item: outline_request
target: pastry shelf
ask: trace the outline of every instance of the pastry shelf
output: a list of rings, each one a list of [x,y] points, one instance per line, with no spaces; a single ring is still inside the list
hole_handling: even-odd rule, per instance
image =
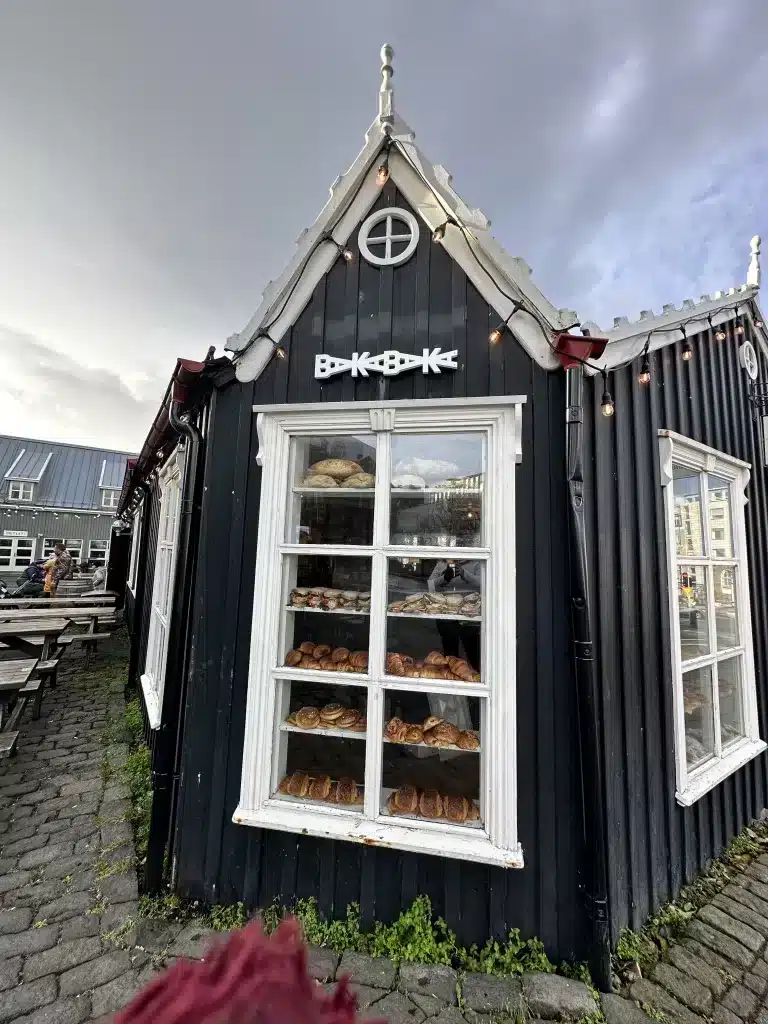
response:
[[[399,612],[387,611],[388,617],[398,617],[416,619],[425,619],[430,620],[435,619],[474,622],[482,622],[482,615],[473,616],[445,613],[429,613],[431,612],[415,613]]]
[[[376,493],[374,488],[357,488],[327,487],[323,488],[317,487],[294,486],[293,493],[299,494],[318,495],[368,495],[372,496]]]
[[[329,728],[318,726],[314,728],[303,728],[297,725],[292,725],[284,721],[280,726],[280,731],[308,734],[315,734],[330,737],[358,740],[366,740],[366,732],[346,729]]]
[[[296,606],[288,605],[285,610],[289,612],[301,612],[344,615],[361,616],[369,616],[371,611],[364,611],[345,608],[334,609],[316,608],[305,606]]]
[[[469,488],[443,487],[426,487],[424,488],[390,488],[390,494],[399,495],[441,494],[474,495],[483,494],[482,488]]]
[[[414,821],[422,823],[426,822],[436,824],[447,825],[452,827],[473,829],[483,831],[484,827],[480,820],[460,822],[452,821],[442,816],[438,818],[430,818],[418,813],[408,814],[392,814],[387,805],[390,795],[396,790],[382,787],[381,792],[380,816],[400,820]],[[479,801],[474,801],[476,805]]]
[[[287,794],[280,793],[278,789],[271,795],[271,799],[279,800],[281,802],[304,806],[325,808],[326,807],[331,807],[335,809],[360,813],[362,810],[364,802],[364,788],[361,784],[357,784],[358,796],[357,802],[348,804],[348,803],[339,804],[333,799],[322,800],[309,798],[309,794],[303,797],[295,797]],[[338,780],[332,780],[334,786]]]
[[[460,753],[474,753],[479,754],[483,748],[480,746],[473,750],[466,750],[454,744],[431,745],[423,742],[415,743],[411,743],[403,741],[394,741],[383,735],[383,742],[399,746],[413,746],[438,751],[456,751]]]

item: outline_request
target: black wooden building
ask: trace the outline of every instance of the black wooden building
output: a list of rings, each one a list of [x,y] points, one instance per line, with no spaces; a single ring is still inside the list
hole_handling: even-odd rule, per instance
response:
[[[357,901],[364,923],[392,919],[423,892],[465,943],[503,936],[513,927],[541,938],[553,958],[590,958],[605,981],[608,951],[624,926],[639,926],[766,807],[768,672],[768,483],[763,432],[766,337],[758,309],[759,241],[755,239],[745,286],[604,331],[549,303],[533,284],[529,267],[499,247],[483,214],[462,202],[442,167],[430,165],[392,106],[390,53],[384,52],[379,114],[360,153],[246,329],[228,343],[233,358],[178,363],[143,451],[126,475],[120,510],[134,521],[127,609],[132,638],[131,675],[143,694],[155,782],[147,884],[160,885],[166,853],[171,885],[184,897],[256,907],[315,895],[324,914],[339,915]]]

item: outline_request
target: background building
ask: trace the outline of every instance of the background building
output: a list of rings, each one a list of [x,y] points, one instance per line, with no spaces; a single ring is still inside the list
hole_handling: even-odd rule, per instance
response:
[[[58,541],[64,541],[76,562],[90,560],[105,565],[108,556],[111,532],[128,457],[125,453],[37,440],[0,436],[0,575],[9,586],[32,559],[46,557]]]

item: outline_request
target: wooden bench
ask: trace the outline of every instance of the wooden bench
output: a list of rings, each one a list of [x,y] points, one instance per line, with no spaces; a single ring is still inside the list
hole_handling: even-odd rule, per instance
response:
[[[86,652],[86,664],[90,663],[91,656],[95,652],[98,641],[104,640],[110,637],[111,632],[97,633],[73,634],[60,637],[58,642],[61,647],[68,646],[75,642],[81,642]]]
[[[5,731],[0,734],[0,759],[4,758],[8,758],[15,753],[17,743],[19,735],[19,731]]]
[[[23,697],[27,701],[30,697],[34,696],[32,715],[33,720],[39,720],[44,690],[44,678],[37,678],[29,681],[23,688],[18,691],[19,703]],[[35,671],[40,672],[40,664]]]

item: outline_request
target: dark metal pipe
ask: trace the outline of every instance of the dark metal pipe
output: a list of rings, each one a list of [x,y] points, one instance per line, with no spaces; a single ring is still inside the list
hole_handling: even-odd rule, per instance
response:
[[[587,909],[591,922],[590,967],[595,985],[603,991],[611,991],[611,955],[608,913],[607,842],[599,689],[595,665],[589,593],[582,454],[583,440],[583,366],[566,369],[566,436],[569,501],[570,574],[571,580],[571,625],[579,717],[582,767],[584,828],[588,862],[588,872],[586,893]]]
[[[135,516],[134,520],[134,535],[132,539],[132,543],[139,541],[140,545],[136,570],[135,593],[130,631],[130,646],[128,679],[126,687],[126,696],[137,687],[139,647],[139,641],[141,634],[141,623],[145,599],[146,579],[146,570],[148,555],[148,546],[146,542],[149,524],[150,485],[142,481],[136,488],[144,493],[143,502],[143,522],[142,537],[135,537]]]
[[[202,436],[188,416],[179,416],[177,401],[172,400],[169,407],[168,417],[171,427],[185,440],[186,446],[173,598],[160,725],[154,750],[152,769],[153,797],[144,880],[148,891],[159,891],[163,882],[165,855],[169,839],[175,788],[174,771],[183,718],[182,709],[185,690],[187,659],[187,633],[190,619],[188,606],[192,595],[197,543],[196,515],[200,506],[198,484],[202,479],[199,467],[204,444]]]

